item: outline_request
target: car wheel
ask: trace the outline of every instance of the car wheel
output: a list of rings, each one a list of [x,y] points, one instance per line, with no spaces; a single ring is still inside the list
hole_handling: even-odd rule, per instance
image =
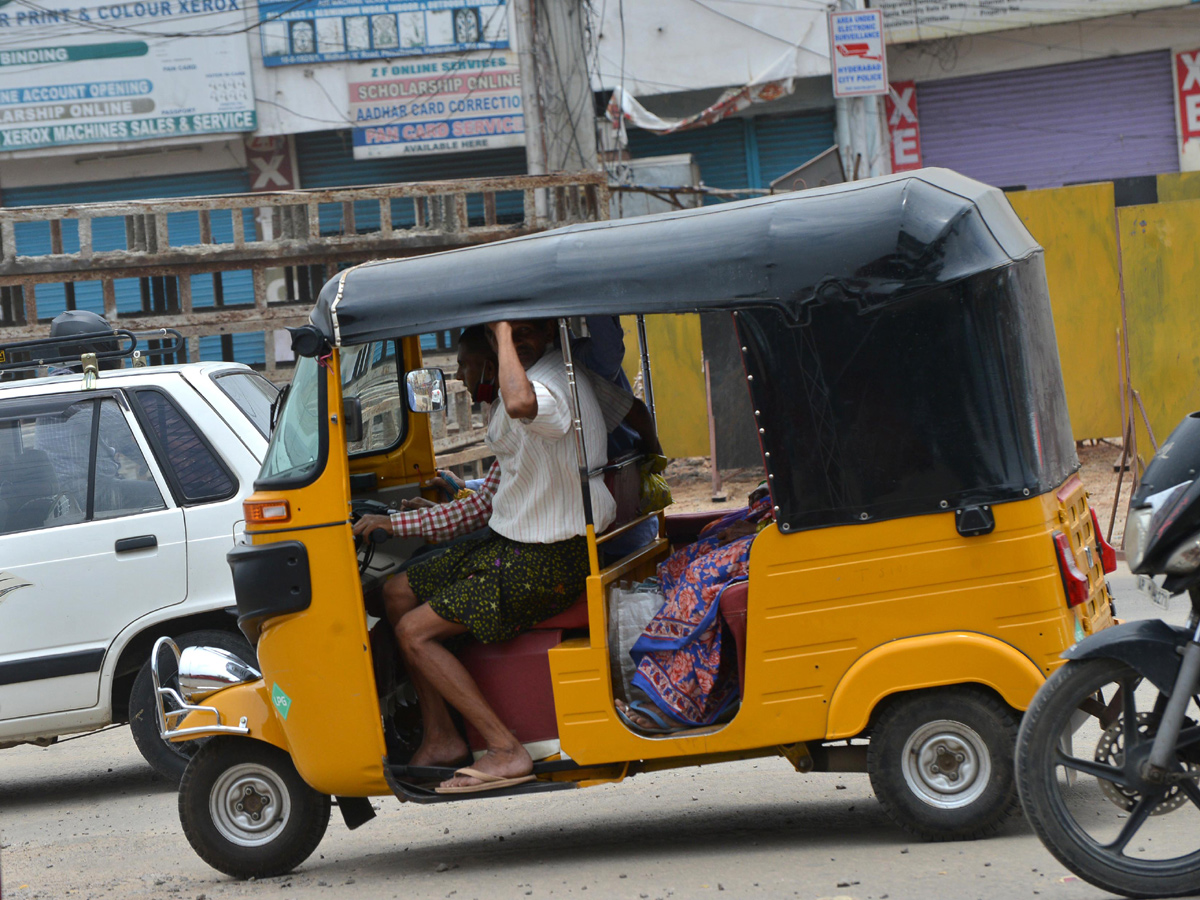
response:
[[[873,727],[868,752],[868,769],[873,789],[890,818],[907,831],[921,839],[934,841],[972,839],[996,833],[1018,809],[1013,760],[1018,724],[1016,714],[992,694],[976,687],[965,686],[921,692],[899,697],[887,706]]]
[[[212,867],[235,878],[263,878],[287,874],[313,853],[326,831],[330,817],[331,798],[314,790],[301,779],[288,753],[276,747],[250,738],[216,737],[199,749],[187,768],[180,787],[178,803],[183,830],[196,853]]]
[[[169,743],[160,737],[150,664],[148,658],[138,673],[132,685],[129,701],[130,728],[138,750],[155,772],[174,783],[179,782],[189,761],[206,739]],[[257,660],[253,649],[243,636],[234,632],[215,630],[199,630],[184,634],[175,641],[181,650],[191,646],[206,646],[228,651],[247,663],[257,667]],[[166,680],[176,686],[175,673],[171,672]],[[164,653],[164,661],[171,655]]]

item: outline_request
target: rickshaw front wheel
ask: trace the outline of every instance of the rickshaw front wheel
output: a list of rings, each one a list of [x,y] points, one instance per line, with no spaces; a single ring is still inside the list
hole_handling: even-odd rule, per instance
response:
[[[1013,711],[988,691],[971,685],[905,694],[891,700],[873,725],[868,753],[868,769],[874,792],[891,819],[911,834],[925,840],[938,841],[981,838],[996,833],[1019,808],[1012,763],[1019,721]]]
[[[302,780],[286,751],[250,738],[217,737],[202,746],[186,769],[180,786],[179,809],[183,830],[196,853],[212,867],[235,878],[261,878],[287,874],[312,854],[329,826],[331,798],[314,790]]]

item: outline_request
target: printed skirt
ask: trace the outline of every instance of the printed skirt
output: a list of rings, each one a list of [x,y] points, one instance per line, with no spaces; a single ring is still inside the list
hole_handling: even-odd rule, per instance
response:
[[[569,608],[584,590],[589,569],[586,537],[581,536],[550,544],[519,543],[492,532],[487,538],[453,544],[445,553],[429,561],[414,563],[408,570],[409,583],[418,600],[427,601],[434,612],[442,618],[466,626],[471,634],[482,643],[500,643]]]

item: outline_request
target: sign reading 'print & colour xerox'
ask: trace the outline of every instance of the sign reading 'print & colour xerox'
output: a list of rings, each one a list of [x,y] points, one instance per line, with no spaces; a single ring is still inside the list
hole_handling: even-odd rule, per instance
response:
[[[524,145],[524,120],[517,54],[513,50],[445,57],[427,57],[349,68],[349,113],[355,125],[353,132],[353,151],[355,159],[478,150]]]
[[[242,0],[145,0],[47,10],[31,3],[0,1],[0,152],[99,142],[119,142],[214,133],[253,131],[256,127]]]
[[[381,58],[507,48],[509,44],[506,0],[342,0],[261,0],[258,4],[263,61],[266,66]]]

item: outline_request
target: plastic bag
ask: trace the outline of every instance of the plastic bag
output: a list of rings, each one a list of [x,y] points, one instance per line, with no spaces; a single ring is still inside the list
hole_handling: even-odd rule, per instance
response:
[[[639,514],[643,515],[667,508],[673,501],[670,487],[663,474],[668,464],[668,459],[660,454],[649,457],[640,464],[639,507]]]
[[[608,637],[614,692],[617,697],[628,701],[633,677],[636,669],[629,651],[639,638],[650,621],[663,605],[665,597],[650,585],[633,585],[626,582],[610,587],[608,610]]]

